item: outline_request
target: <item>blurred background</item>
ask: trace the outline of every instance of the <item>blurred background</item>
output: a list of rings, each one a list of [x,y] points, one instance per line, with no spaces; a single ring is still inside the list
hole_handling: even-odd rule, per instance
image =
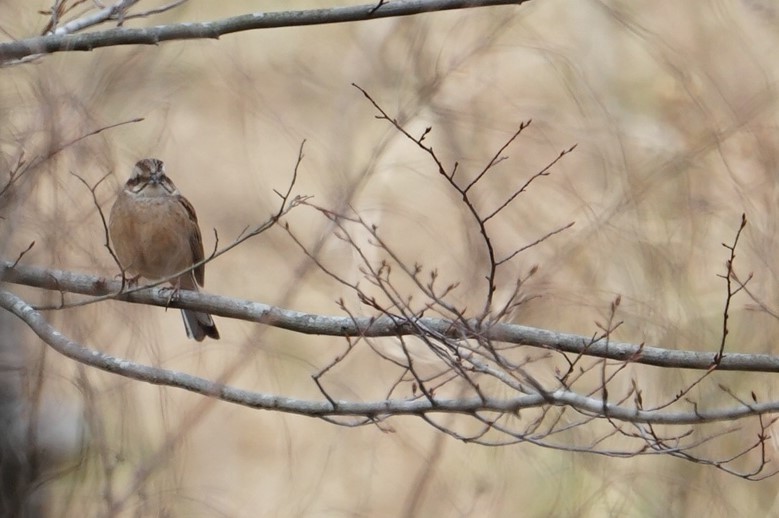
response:
[[[537,0],[518,6],[475,9],[358,23],[244,32],[212,40],[109,48],[83,53],[61,53],[0,70],[0,159],[4,175],[21,161],[41,160],[3,195],[0,227],[3,258],[13,260],[34,241],[23,263],[112,276],[116,274],[93,197],[77,176],[92,185],[108,174],[95,193],[106,214],[136,160],[149,156],[164,159],[169,174],[197,210],[207,252],[268,219],[290,181],[301,143],[307,141],[295,191],[332,210],[359,212],[404,260],[437,270],[444,282],[461,282],[449,300],[460,307],[482,308],[486,260],[477,229],[428,156],[391,128],[352,84],[358,85],[417,136],[431,126],[427,139],[445,164],[470,179],[483,168],[523,121],[533,122],[504,154],[509,156],[480,183],[475,198],[482,207],[495,207],[563,150],[579,145],[490,224],[500,254],[509,253],[574,220],[575,227],[517,256],[505,269],[505,281],[539,268],[522,290],[530,299],[512,316],[517,323],[586,335],[597,333],[615,296],[621,295],[619,340],[711,352],[719,348],[726,289],[721,275],[743,212],[749,220],[737,252],[736,270],[744,277],[753,272],[752,292],[775,311],[777,278],[777,51],[779,19],[774,2],[753,0],[654,1],[650,2]],[[26,437],[36,436],[35,464],[28,466],[33,516],[604,516],[771,515],[775,507],[776,479],[751,483],[699,464],[652,456],[625,459],[545,449],[526,443],[497,448],[462,444],[414,418],[395,418],[382,427],[343,428],[310,418],[252,410],[87,369],[50,351],[22,325],[2,313],[2,413],[12,425],[1,455],[12,460]],[[63,333],[93,349],[267,393],[322,400],[311,377],[346,347],[344,340],[297,334],[217,317],[221,341],[188,342],[178,311],[106,302],[45,314]],[[340,315],[339,298],[356,314],[366,313],[353,293],[319,270],[281,229],[271,229],[207,265],[205,291],[308,312]],[[321,261],[351,282],[360,280],[359,259],[316,211],[301,206],[286,218],[296,236],[312,250],[321,243]],[[210,2],[192,0],[169,12],[126,22],[128,27],[211,20],[254,11],[329,7],[328,1]],[[324,380],[332,396],[369,402],[386,396],[393,379],[373,356],[358,355]],[[729,351],[773,353],[778,321],[742,295],[731,306]],[[731,373],[700,387],[693,395],[701,405],[733,404],[716,383],[747,399],[753,391],[761,401],[777,396],[774,377]],[[5,41],[41,34],[51,3],[9,0],[0,3],[0,27]],[[697,373],[636,370],[647,399],[668,397],[689,384]],[[713,458],[757,441],[757,420],[738,423],[739,431],[707,446]],[[61,295],[9,286],[32,303],[57,304]],[[84,134],[137,117],[144,121],[116,127],[72,143]],[[165,3],[148,0],[137,5],[139,11]],[[555,380],[549,369],[536,372],[540,380]],[[582,427],[577,447],[592,440]],[[499,286],[499,300],[513,287]]]

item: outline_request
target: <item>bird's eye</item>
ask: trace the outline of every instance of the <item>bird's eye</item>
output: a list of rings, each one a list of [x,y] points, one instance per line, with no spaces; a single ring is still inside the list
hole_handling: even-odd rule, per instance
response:
[[[127,182],[126,187],[133,191],[136,192],[141,191],[147,182],[147,181],[139,175],[137,175],[130,178]]]
[[[163,188],[169,193],[171,193],[171,194],[175,192],[176,188],[173,183],[167,176],[163,176],[160,183]]]

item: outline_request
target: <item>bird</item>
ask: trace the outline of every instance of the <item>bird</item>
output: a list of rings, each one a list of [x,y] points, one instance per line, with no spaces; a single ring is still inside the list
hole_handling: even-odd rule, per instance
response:
[[[109,234],[116,255],[125,273],[133,274],[135,282],[140,276],[152,281],[164,279],[190,268],[204,259],[203,243],[194,207],[179,191],[165,172],[165,165],[161,160],[154,158],[145,158],[136,163],[130,176],[112,207],[109,220]],[[188,337],[200,342],[207,336],[218,340],[220,336],[211,314],[183,309],[181,311]],[[204,286],[205,264],[199,265],[169,281],[175,290],[183,289],[198,292],[198,285]]]

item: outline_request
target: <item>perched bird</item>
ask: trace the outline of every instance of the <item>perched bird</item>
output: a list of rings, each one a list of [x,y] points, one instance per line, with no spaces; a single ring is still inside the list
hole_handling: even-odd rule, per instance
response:
[[[204,259],[204,249],[195,211],[190,202],[180,194],[177,188],[166,174],[163,162],[154,158],[146,158],[137,162],[129,179],[112,207],[109,223],[109,233],[117,256],[126,272],[151,280],[163,279],[187,269]],[[215,339],[219,339],[219,333],[210,314],[182,309],[182,314],[188,337],[201,341],[207,336]],[[204,286],[204,265],[202,264],[170,281],[175,289],[198,291],[198,285]]]

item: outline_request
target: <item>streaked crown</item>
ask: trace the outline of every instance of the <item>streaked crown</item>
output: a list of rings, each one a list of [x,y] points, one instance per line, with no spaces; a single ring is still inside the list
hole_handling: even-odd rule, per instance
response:
[[[133,172],[129,180],[127,181],[125,189],[137,195],[148,197],[153,197],[173,195],[178,193],[177,189],[171,180],[166,176],[164,163],[160,160],[155,158],[145,158],[137,162],[134,167]]]

